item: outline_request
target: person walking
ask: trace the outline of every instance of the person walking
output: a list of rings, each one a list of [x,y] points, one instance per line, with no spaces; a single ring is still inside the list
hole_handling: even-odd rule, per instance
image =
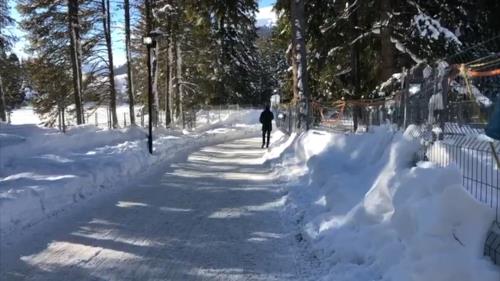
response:
[[[272,120],[274,119],[274,115],[270,110],[270,106],[266,104],[265,110],[261,113],[260,118],[260,122],[262,125],[262,137],[263,139],[262,148],[264,148],[264,146],[269,147],[271,131],[272,131]],[[266,142],[266,135],[267,137],[267,145]]]

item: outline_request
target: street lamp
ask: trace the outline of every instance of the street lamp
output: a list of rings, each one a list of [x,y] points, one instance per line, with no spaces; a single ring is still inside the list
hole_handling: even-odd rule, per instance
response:
[[[143,37],[143,44],[147,46],[152,46],[153,44],[153,38],[150,36],[145,36],[147,37]]]
[[[148,120],[149,118],[148,125],[148,131],[149,129],[148,138],[148,149],[150,154],[153,154],[153,142],[152,119],[152,84],[151,61],[151,49],[155,43],[153,37],[149,36],[145,36],[144,38],[143,36],[143,43],[147,48],[147,61],[148,83]]]
[[[149,129],[148,140],[148,149],[151,155],[153,153],[153,134],[152,130],[153,124],[153,91],[152,72],[151,49],[156,47],[157,41],[158,38],[164,35],[161,31],[155,30],[148,33],[147,36],[143,37],[143,43],[147,48],[147,60],[148,82],[148,110],[149,118],[148,125]]]

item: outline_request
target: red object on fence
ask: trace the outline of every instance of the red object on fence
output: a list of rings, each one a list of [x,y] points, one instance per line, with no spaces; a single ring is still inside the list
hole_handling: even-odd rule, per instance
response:
[[[483,72],[471,70],[469,68],[468,72],[468,76],[471,77],[487,77],[496,76],[500,75],[500,69],[496,69],[488,71],[483,71]]]

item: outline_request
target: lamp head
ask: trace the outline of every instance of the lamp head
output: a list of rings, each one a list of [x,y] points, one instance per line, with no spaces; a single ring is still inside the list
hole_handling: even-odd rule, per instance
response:
[[[143,44],[147,46],[152,46],[153,44],[153,38],[149,36],[145,36],[144,38],[143,36]]]

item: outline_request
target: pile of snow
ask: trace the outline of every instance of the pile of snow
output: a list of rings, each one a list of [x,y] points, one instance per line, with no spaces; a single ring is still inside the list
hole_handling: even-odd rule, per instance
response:
[[[346,135],[314,130],[297,137],[282,157],[281,174],[289,180],[287,211],[298,222],[299,232],[296,237],[311,247],[313,256],[319,260],[318,280],[355,281],[359,280],[468,281],[474,280],[491,281],[500,280],[500,271],[487,257],[483,257],[483,249],[489,227],[494,219],[494,210],[476,201],[461,185],[462,176],[456,167],[440,168],[429,162],[415,162],[415,155],[421,146],[408,135],[392,131],[389,127],[379,127],[368,133],[360,135]]]
[[[235,105],[231,105],[223,108],[219,107],[205,108],[196,112],[196,128],[200,130],[204,130],[211,126],[217,125],[220,122],[226,122],[230,118],[238,118],[237,111],[239,111],[239,107]],[[87,124],[93,125],[104,128],[109,127],[110,114],[108,106],[98,106],[93,103],[86,103],[85,120]],[[14,109],[10,119],[12,124],[16,125],[25,124],[32,124],[37,125],[42,123],[42,117],[36,114],[31,106]],[[117,116],[118,126],[123,127],[130,126],[130,113],[128,104],[122,104],[117,106]],[[144,106],[135,106],[134,112],[136,116],[135,118],[136,124],[141,125],[141,124],[148,125],[148,116],[146,111],[142,117]],[[66,124],[69,126],[75,126],[75,118],[71,113],[72,108],[68,108],[66,115]],[[163,122],[165,114],[163,110],[159,115]],[[176,125],[181,126],[181,120],[176,120]]]
[[[139,174],[152,169],[200,147],[259,134],[258,116],[260,112],[255,110],[234,112],[225,122],[220,122],[216,127],[190,132],[159,129],[154,133],[154,155],[149,155],[147,148],[147,132],[139,127],[117,130],[105,130],[88,125],[71,128],[67,134],[62,134],[55,129],[41,128],[34,125],[11,125],[0,123],[0,233],[3,237],[10,236],[25,228],[37,223],[66,209],[73,208],[74,204],[111,188],[124,185]]]
[[[40,118],[34,111],[32,107],[24,107],[22,108],[13,110],[10,117],[11,123],[12,124],[16,125],[29,124],[40,124],[41,122]]]

